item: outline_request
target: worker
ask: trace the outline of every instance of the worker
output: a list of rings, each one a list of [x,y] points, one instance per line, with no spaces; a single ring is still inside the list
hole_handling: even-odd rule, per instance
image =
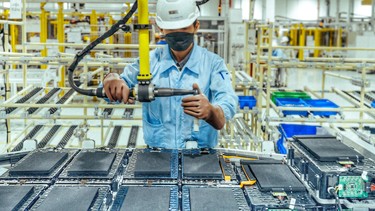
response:
[[[150,147],[167,148],[185,148],[187,141],[196,141],[199,148],[212,148],[218,145],[218,130],[223,128],[224,124],[234,116],[237,107],[238,99],[231,85],[231,79],[223,59],[214,53],[210,52],[194,43],[194,34],[198,31],[200,24],[197,19],[200,12],[194,0],[158,0],[156,10],[156,23],[165,38],[167,44],[150,52],[150,71],[152,75],[152,83],[159,87],[202,90],[199,95],[183,96],[175,96],[167,98],[157,98],[151,102],[142,104],[143,108],[143,130],[145,143]],[[129,89],[137,84],[137,76],[139,72],[139,60],[133,64],[125,67],[121,75],[113,73],[106,76],[103,81],[105,93],[111,101],[121,101],[125,103],[133,103],[132,99],[129,99]],[[194,130],[194,118],[199,119],[199,131]]]

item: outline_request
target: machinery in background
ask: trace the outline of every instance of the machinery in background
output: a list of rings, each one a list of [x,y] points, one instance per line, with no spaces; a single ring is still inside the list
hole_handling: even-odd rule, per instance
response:
[[[312,195],[316,201],[325,206],[333,204],[342,204],[351,209],[357,209],[362,207],[366,207],[371,209],[375,209],[375,161],[364,156],[357,151],[338,140],[333,136],[295,136],[288,153],[288,159],[289,163],[303,181],[310,188]]]

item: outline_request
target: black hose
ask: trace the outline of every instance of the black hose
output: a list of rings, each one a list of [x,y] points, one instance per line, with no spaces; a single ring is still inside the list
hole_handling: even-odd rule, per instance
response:
[[[208,2],[210,0],[204,0],[200,1],[196,1],[196,4],[199,8],[199,6],[204,4]]]
[[[121,25],[123,25],[127,23],[129,19],[130,19],[137,9],[138,3],[137,5],[137,0],[136,0],[133,5],[130,11],[128,12],[124,18],[120,20],[111,27],[110,29],[87,46],[75,56],[74,60],[67,70],[69,70],[68,74],[68,78],[70,86],[76,91],[81,94],[91,96],[96,96],[97,93],[95,89],[89,90],[79,88],[74,82],[73,75],[74,77],[73,73],[76,68],[78,64],[90,51],[104,40],[109,37],[111,36],[119,30]]]

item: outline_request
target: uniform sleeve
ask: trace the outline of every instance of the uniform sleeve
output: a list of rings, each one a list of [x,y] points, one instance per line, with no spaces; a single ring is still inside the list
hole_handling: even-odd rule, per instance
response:
[[[232,119],[236,112],[238,102],[238,98],[234,91],[232,86],[231,75],[228,70],[225,64],[223,59],[217,58],[213,65],[213,69],[211,79],[211,84],[210,86],[212,94],[213,99],[212,100],[212,104],[221,107],[224,113],[226,120]]]
[[[137,77],[139,73],[139,59],[137,59],[136,62],[135,62],[130,65],[125,66],[123,73],[120,74],[120,76],[127,84],[129,88],[131,88],[135,86],[138,83],[137,78]]]

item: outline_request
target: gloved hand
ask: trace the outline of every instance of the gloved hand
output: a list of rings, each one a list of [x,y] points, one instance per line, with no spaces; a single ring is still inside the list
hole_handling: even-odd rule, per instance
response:
[[[195,82],[193,85],[193,90],[198,90],[199,95],[189,96],[182,99],[182,106],[184,109],[184,113],[190,115],[199,119],[207,120],[211,117],[212,113],[213,106],[210,103],[206,96],[202,94],[200,90],[198,85]]]
[[[107,76],[103,81],[103,87],[106,95],[109,99],[111,102],[118,101],[125,103],[134,103],[134,100],[130,98],[129,97],[130,90],[123,79],[116,73],[112,73],[108,75]]]

